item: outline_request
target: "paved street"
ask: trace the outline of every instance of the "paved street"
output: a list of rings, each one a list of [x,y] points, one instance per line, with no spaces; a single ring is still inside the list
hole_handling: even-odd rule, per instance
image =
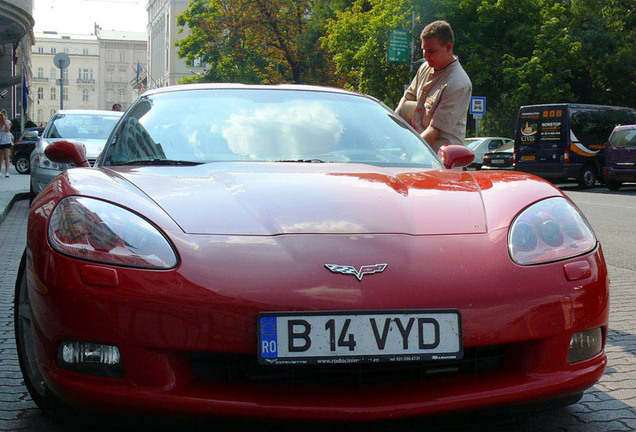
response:
[[[636,304],[633,291],[636,287],[636,273],[634,269],[613,265],[623,247],[607,245],[606,252],[611,280],[611,311],[607,350],[609,365],[601,381],[586,393],[578,404],[562,409],[532,413],[512,413],[500,410],[478,413],[368,424],[306,424],[271,422],[188,422],[126,421],[110,424],[101,419],[91,426],[92,430],[196,430],[202,429],[278,431],[356,431],[375,432],[401,430],[434,432],[439,431],[480,431],[515,432],[532,431],[603,432],[636,430],[636,331],[633,314]],[[28,200],[18,200],[12,207],[0,225],[0,431],[56,432],[70,429],[54,424],[44,417],[29,398],[20,374],[13,336],[13,300],[16,272],[25,241]],[[606,201],[606,188],[599,188],[589,192],[565,190],[585,212],[590,207]],[[624,195],[619,195],[623,209],[630,215],[627,221],[633,221],[636,214],[636,188],[626,188]],[[28,188],[28,176],[14,176],[9,179],[0,179],[0,190],[16,189],[15,193],[26,192]],[[602,241],[606,237],[613,242],[609,235],[618,229],[603,221],[603,227],[597,227],[595,212],[587,215]],[[6,193],[0,191],[1,206],[7,206]],[[623,240],[633,250],[634,237]],[[85,425],[77,429],[88,430]],[[607,208],[599,213],[608,213]]]

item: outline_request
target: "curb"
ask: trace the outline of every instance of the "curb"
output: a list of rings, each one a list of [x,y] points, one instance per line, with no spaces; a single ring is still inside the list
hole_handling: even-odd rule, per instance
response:
[[[4,220],[7,214],[9,213],[13,206],[16,201],[24,200],[25,199],[29,199],[31,193],[27,192],[23,192],[25,193],[19,193],[13,196],[12,198],[0,216],[0,222],[1,224]]]

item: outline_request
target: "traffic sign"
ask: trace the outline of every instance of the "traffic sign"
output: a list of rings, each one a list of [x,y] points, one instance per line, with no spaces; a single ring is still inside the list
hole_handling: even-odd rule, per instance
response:
[[[485,114],[486,112],[486,97],[471,97],[470,106],[470,114]]]
[[[387,51],[387,62],[400,63],[409,63],[410,45],[409,32],[405,30],[392,30],[389,36]]]

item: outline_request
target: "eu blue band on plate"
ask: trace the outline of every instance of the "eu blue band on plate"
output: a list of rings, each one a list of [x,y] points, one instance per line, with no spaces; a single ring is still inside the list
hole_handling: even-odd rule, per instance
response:
[[[277,334],[276,317],[262,317],[260,323],[261,339],[260,337],[261,342],[260,351],[263,358],[277,358]]]

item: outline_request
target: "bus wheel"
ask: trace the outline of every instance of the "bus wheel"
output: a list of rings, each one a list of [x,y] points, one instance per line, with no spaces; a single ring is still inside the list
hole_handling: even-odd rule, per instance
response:
[[[578,183],[579,187],[585,189],[589,189],[593,187],[595,183],[596,179],[596,171],[594,167],[590,165],[585,165],[581,170],[578,177]]]
[[[619,190],[622,184],[620,181],[616,180],[607,180],[606,184],[609,190],[615,191]]]

